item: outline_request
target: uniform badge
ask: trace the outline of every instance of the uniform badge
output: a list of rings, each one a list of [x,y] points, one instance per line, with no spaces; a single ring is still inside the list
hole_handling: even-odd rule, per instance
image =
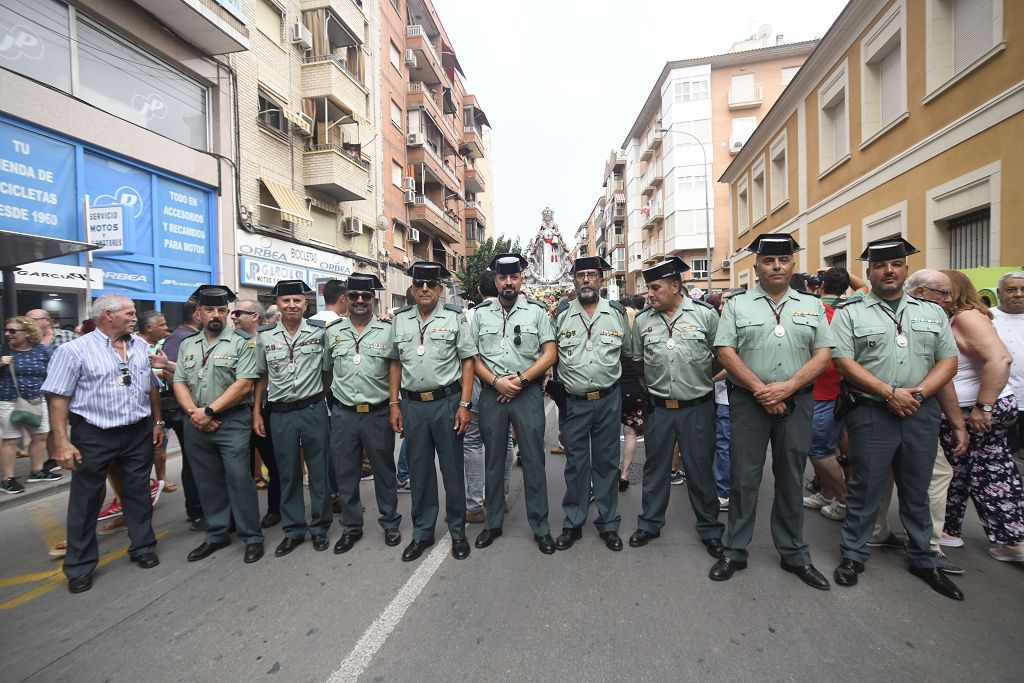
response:
[[[868,348],[875,348],[877,343],[876,340],[869,340],[868,343]]]

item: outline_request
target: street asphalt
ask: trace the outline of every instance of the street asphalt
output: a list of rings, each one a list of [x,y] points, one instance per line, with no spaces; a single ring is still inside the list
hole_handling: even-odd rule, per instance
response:
[[[713,562],[697,538],[684,486],[675,486],[663,535],[644,548],[607,551],[590,524],[575,547],[548,557],[538,552],[525,518],[520,470],[514,470],[510,510],[501,539],[460,562],[450,556],[442,518],[437,523],[437,545],[415,563],[400,562],[401,550],[411,537],[410,496],[401,494],[403,544],[386,547],[375,518],[372,482],[361,483],[367,534],[347,555],[315,552],[308,541],[286,558],[272,557],[283,532],[277,526],[266,535],[267,556],[254,565],[243,565],[240,541],[203,561],[188,564],[184,557],[203,537],[187,529],[181,492],[162,495],[154,515],[161,565],[143,571],[125,558],[125,533],[100,538],[101,563],[91,592],[69,595],[58,563],[47,556],[48,547],[62,539],[67,487],[0,509],[4,553],[0,557],[0,650],[4,681],[342,681],[576,680],[581,681],[686,680],[985,681],[1020,680],[1024,565],[994,562],[973,509],[965,525],[966,547],[947,551],[968,573],[954,579],[967,595],[963,603],[943,598],[907,572],[901,552],[876,550],[857,587],[815,591],[781,570],[768,530],[772,481],[767,468],[749,567],[726,583],[714,583],[706,577]],[[816,566],[829,578],[838,560],[838,524],[808,510],[804,529]],[[634,484],[619,498],[624,540],[634,530],[640,503],[642,444],[630,476]],[[553,536],[560,529],[563,455],[548,455],[547,470]],[[556,444],[557,430],[549,403],[548,448]],[[172,456],[169,477],[176,482],[180,459]],[[471,541],[482,527],[468,526]]]

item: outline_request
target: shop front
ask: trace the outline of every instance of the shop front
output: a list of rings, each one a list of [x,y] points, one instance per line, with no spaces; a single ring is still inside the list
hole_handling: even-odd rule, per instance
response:
[[[270,291],[279,279],[297,279],[305,282],[315,291],[319,282],[331,279],[345,279],[356,269],[354,260],[346,256],[269,236],[236,230],[236,247],[239,258],[238,266],[240,289],[239,298],[255,298],[265,303],[273,303]],[[315,313],[315,303],[311,297],[310,314]]]

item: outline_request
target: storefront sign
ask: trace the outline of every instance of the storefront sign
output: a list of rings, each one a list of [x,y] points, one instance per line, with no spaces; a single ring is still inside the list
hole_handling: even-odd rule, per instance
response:
[[[0,121],[0,229],[15,232],[77,240],[79,236],[77,221],[77,199],[75,189],[75,146],[31,132]]]
[[[86,228],[87,240],[92,243],[100,245],[99,249],[94,251],[94,255],[100,253],[109,255],[133,253],[133,243],[134,232],[126,226],[124,207],[120,205],[101,207],[89,207],[86,212]]]
[[[20,286],[41,286],[80,289],[85,290],[87,281],[86,268],[49,262],[40,262],[25,265],[18,268],[15,273],[16,283]],[[104,276],[104,270],[94,268],[90,270],[91,278],[91,287],[98,290],[103,286]]]
[[[259,287],[271,287],[280,279],[300,279],[315,288],[318,278],[346,278],[353,270],[354,260],[344,256],[266,236],[237,231],[236,236],[239,256],[241,284]]]

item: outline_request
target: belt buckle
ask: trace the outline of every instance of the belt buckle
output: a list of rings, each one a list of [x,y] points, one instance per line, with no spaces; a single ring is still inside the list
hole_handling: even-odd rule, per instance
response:
[[[360,413],[368,413],[370,408],[370,404],[357,404],[355,407],[355,412]]]
[[[600,395],[600,391],[592,391],[586,393],[585,396],[586,400],[590,401],[594,400],[598,400],[601,396]]]
[[[667,399],[665,402],[665,407],[669,409],[679,409],[679,401],[674,399]]]
[[[419,395],[421,401],[431,401],[435,400],[434,397],[434,392],[420,392]]]

